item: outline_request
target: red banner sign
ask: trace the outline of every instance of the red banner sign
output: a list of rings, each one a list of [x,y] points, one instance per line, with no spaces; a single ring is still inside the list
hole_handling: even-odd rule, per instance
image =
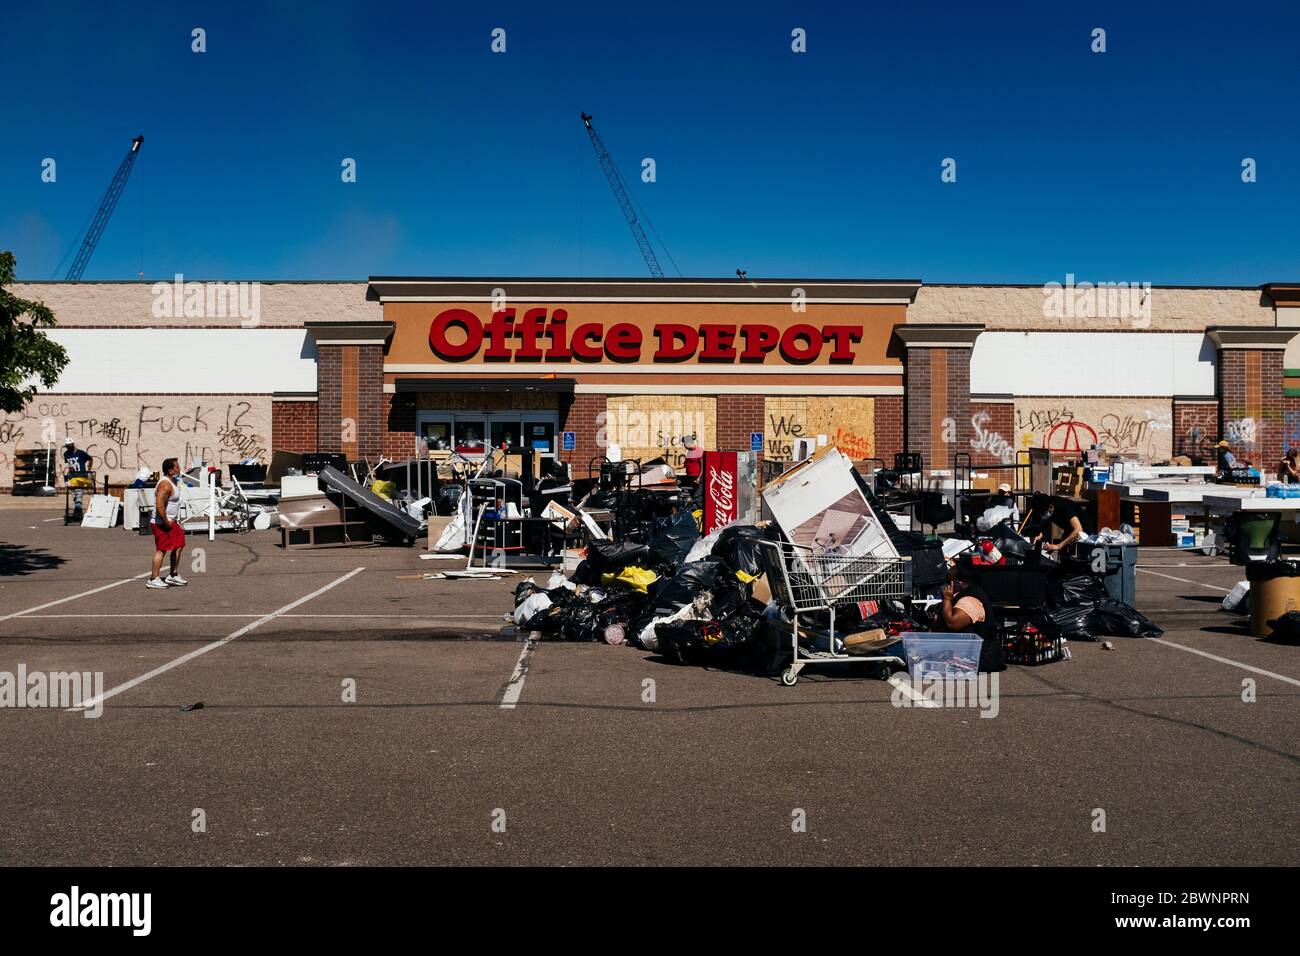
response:
[[[705,452],[703,465],[704,479],[704,516],[703,531],[706,536],[716,530],[738,519],[739,514],[738,491],[737,487],[738,469],[737,452]]]
[[[802,321],[783,328],[761,323],[656,323],[650,331],[651,343],[642,327],[628,322],[608,324],[587,322],[569,324],[567,310],[540,308],[525,309],[520,317],[514,307],[498,311],[486,323],[464,308],[450,308],[438,314],[429,325],[429,348],[444,361],[457,362],[479,358],[489,362],[596,362],[635,363],[648,359],[655,363],[763,363],[770,353],[789,364],[811,364],[823,358],[834,364],[852,364],[864,331],[861,325],[816,325]]]

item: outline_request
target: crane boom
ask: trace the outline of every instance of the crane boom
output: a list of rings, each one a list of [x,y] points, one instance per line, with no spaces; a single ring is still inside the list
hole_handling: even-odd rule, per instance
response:
[[[85,268],[94,252],[100,238],[124,189],[143,141],[143,135],[138,135],[132,141],[131,147],[121,163],[103,198],[72,265],[66,277],[67,281],[79,281]]]
[[[663,278],[664,274],[636,214],[619,173],[612,157],[591,124],[592,116],[581,112],[581,117],[591,140],[597,158],[608,180],[617,201],[628,223],[637,244],[653,277]]]

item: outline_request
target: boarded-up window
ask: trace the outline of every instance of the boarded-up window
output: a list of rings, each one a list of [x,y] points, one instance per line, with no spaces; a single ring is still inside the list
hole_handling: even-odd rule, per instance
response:
[[[676,470],[684,467],[686,449],[682,438],[693,435],[704,449],[716,449],[716,399],[710,396],[634,395],[607,397],[604,422],[598,423],[597,443],[602,449],[611,444],[618,445],[624,459],[649,459],[663,456]]]
[[[875,456],[875,404],[873,398],[853,396],[782,396],[766,398],[764,418],[765,457],[771,460],[791,460],[797,438],[810,437],[816,442],[824,434],[827,444],[837,446],[850,458],[856,460]]]

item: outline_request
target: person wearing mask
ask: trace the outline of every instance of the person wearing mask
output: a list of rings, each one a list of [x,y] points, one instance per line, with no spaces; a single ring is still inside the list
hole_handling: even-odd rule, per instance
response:
[[[94,488],[90,470],[92,458],[87,452],[77,449],[74,441],[71,437],[64,439],[62,456],[65,463],[65,480],[73,495],[73,518],[78,521],[83,517],[83,500],[85,488]]]
[[[152,573],[145,586],[151,589],[162,589],[187,586],[188,582],[178,574],[179,561],[185,542],[185,535],[179,520],[179,506],[181,498],[179,479],[181,471],[177,458],[168,458],[162,464],[162,476],[157,485],[154,510],[151,519],[151,529],[156,543],[151,567]],[[170,557],[170,573],[165,579],[160,577],[164,555]]]
[[[1037,492],[1032,499],[1031,510],[1038,523],[1038,530],[1031,542],[1035,545],[1042,543],[1043,552],[1061,551],[1067,548],[1084,535],[1081,511],[1075,503],[1059,496],[1051,497]],[[1065,537],[1053,544],[1049,539],[1053,525],[1065,532]]]

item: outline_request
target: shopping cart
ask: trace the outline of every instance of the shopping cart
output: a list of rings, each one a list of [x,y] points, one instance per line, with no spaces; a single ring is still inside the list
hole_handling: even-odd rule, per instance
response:
[[[905,559],[870,555],[853,556],[787,542],[762,540],[757,543],[774,600],[791,618],[792,661],[781,674],[782,684],[794,686],[802,668],[811,664],[878,663],[883,676],[888,677],[892,662],[904,667],[904,661],[896,655],[859,655],[838,652],[835,623],[836,609],[860,602],[909,597]],[[816,650],[800,644],[800,615],[824,611],[830,616],[825,650]]]

